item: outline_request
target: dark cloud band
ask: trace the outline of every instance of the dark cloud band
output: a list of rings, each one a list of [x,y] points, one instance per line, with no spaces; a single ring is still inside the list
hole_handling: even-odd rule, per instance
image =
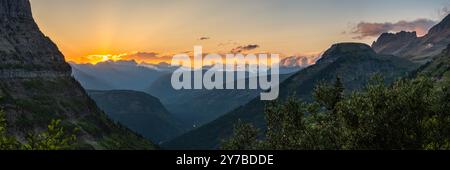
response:
[[[241,53],[241,52],[253,50],[260,47],[259,45],[255,44],[251,44],[249,45],[243,46],[239,46],[235,48],[234,48],[230,51],[233,53]]]

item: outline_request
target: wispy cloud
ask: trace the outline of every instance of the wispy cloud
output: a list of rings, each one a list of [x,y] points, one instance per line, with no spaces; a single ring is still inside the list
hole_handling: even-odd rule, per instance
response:
[[[235,48],[234,47],[231,51],[231,53],[239,53],[247,51],[253,50],[260,47],[259,45],[255,44],[251,44],[249,45],[243,46],[239,46]]]
[[[199,40],[202,41],[212,39],[210,37],[204,36],[205,37],[200,37]]]
[[[390,22],[381,23],[369,22],[361,22],[356,25],[351,32],[351,34],[355,34],[354,40],[355,39],[362,39],[376,37],[382,34],[383,33],[389,32],[410,31],[416,31],[418,35],[418,36],[422,36],[426,34],[430,28],[436,24],[437,24],[437,22],[433,20],[427,19],[416,19],[418,20],[410,21],[399,21],[394,23]]]

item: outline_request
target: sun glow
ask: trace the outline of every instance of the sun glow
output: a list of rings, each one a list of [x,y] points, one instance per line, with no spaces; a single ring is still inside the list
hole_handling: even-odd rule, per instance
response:
[[[123,53],[123,54],[114,55],[110,54],[96,55],[90,55],[86,56],[86,60],[90,63],[95,65],[96,64],[101,62],[110,61],[116,61],[123,60],[122,56],[126,56],[128,55],[127,53]]]
[[[162,54],[161,56],[155,53],[154,55],[149,53],[129,52],[130,53],[112,54],[97,54],[87,55],[78,59],[80,60],[75,60],[67,59],[67,61],[79,64],[91,64],[95,65],[102,62],[106,62],[110,61],[114,62],[123,61],[134,61],[140,64],[144,63],[149,64],[155,64],[166,63],[171,64],[173,58],[173,54]],[[228,60],[226,54],[217,54],[222,55],[220,62],[213,60],[209,60],[206,56],[208,55],[203,53],[202,61],[203,59],[202,66],[210,66],[216,63],[218,64],[231,65],[237,65],[241,64],[250,65],[256,65],[263,64],[256,60],[249,60],[239,61],[234,55]],[[272,65],[281,61],[271,61],[270,54],[266,54],[269,60],[263,65]],[[187,54],[191,60],[194,58],[192,53]],[[283,59],[288,56],[280,55],[280,58]],[[254,55],[257,56],[261,54],[265,54],[266,53],[258,53]],[[246,54],[242,54],[242,58],[248,55]],[[309,58],[310,62],[313,58]],[[151,56],[144,56],[146,55],[153,55]]]

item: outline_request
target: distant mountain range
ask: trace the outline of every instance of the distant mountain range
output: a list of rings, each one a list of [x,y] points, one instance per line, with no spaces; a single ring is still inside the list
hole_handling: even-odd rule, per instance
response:
[[[73,76],[80,82],[85,89],[96,90],[134,90],[141,91],[146,88],[162,75],[168,72],[170,70],[165,70],[165,68],[160,70],[156,65],[140,65],[134,61],[119,61],[115,62],[111,61],[107,61],[105,62],[97,63],[96,65],[88,64],[79,64],[71,63],[72,68],[73,72]]]
[[[129,90],[145,92],[159,98],[166,108],[178,119],[187,124],[192,128],[211,121],[235,108],[245,104],[252,99],[259,95],[260,90],[173,90],[171,83],[171,73],[179,67],[173,67],[166,63],[154,64],[147,64],[145,63],[139,64],[134,61],[106,61],[95,65],[91,64],[79,64],[71,63],[73,75],[81,84],[85,89],[92,90]],[[287,77],[286,75],[302,69],[305,63],[300,62],[302,58],[298,57],[283,59],[283,64],[280,71],[283,74],[282,79]],[[248,71],[245,77],[249,77]],[[225,82],[229,84],[235,82]],[[289,62],[285,60],[289,59]]]
[[[166,77],[179,67],[174,67],[167,63],[153,64],[143,63],[139,64],[133,60],[129,61],[120,61],[106,61],[95,64],[83,64],[69,63],[72,68],[72,74],[81,84],[85,89],[94,90],[123,90],[146,91],[152,90],[151,86],[156,80],[160,80],[161,76],[165,76]],[[280,70],[280,74],[289,74],[298,71],[308,65],[302,64],[303,58],[301,57],[290,57],[282,60],[282,64]],[[207,65],[204,69],[208,69]]]
[[[315,85],[320,82],[332,82],[339,76],[348,92],[362,88],[376,73],[384,76],[389,83],[398,78],[404,76],[419,66],[405,59],[389,55],[379,55],[368,45],[356,43],[343,43],[334,45],[324,53],[322,57],[316,64],[305,69],[295,74],[289,78],[280,85],[280,99],[285,99],[289,96],[293,95],[304,100],[310,100]],[[252,123],[261,129],[265,129],[264,112],[264,107],[265,103],[259,100],[259,98],[255,98],[247,104],[232,111],[210,123],[198,128],[162,145],[164,147],[172,149],[213,149],[218,147],[221,141],[231,135],[233,126],[239,120]]]
[[[221,116],[230,111],[247,103],[259,95],[262,89],[228,90],[222,90],[218,89],[212,90],[175,90],[171,85],[171,74],[167,74],[162,76],[151,85],[146,92],[160,98],[162,103],[168,108],[168,110],[178,118],[189,124],[194,128],[209,122]],[[291,74],[284,74],[280,76],[280,82],[284,81]],[[232,84],[236,85],[236,82],[228,82],[224,83],[224,87],[228,84]],[[248,85],[249,80],[245,79]],[[249,77],[248,73],[245,77]],[[235,71],[235,78],[237,73]]]

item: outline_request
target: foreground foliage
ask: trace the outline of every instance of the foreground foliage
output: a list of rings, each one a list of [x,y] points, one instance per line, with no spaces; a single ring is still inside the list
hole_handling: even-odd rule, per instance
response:
[[[277,102],[271,103],[266,107],[267,130],[262,137],[258,137],[258,130],[251,125],[242,123],[236,126],[234,135],[223,143],[223,149],[261,149],[294,150],[302,149],[327,150],[445,150],[450,149],[450,92],[448,84],[436,86],[430,79],[421,77],[413,80],[400,80],[388,87],[382,79],[376,77],[361,91],[344,96],[344,88],[338,77],[334,85],[321,84],[316,87],[313,94],[315,101],[311,103],[307,103],[291,98],[281,103]]]
[[[75,134],[77,130],[74,130],[73,134],[69,135],[61,125],[61,120],[53,120],[48,126],[46,131],[36,134],[30,133],[26,139],[26,142],[22,143],[17,140],[14,136],[9,136],[7,133],[7,122],[5,118],[5,114],[0,110],[0,150],[55,150],[70,149],[75,142],[76,138]]]

